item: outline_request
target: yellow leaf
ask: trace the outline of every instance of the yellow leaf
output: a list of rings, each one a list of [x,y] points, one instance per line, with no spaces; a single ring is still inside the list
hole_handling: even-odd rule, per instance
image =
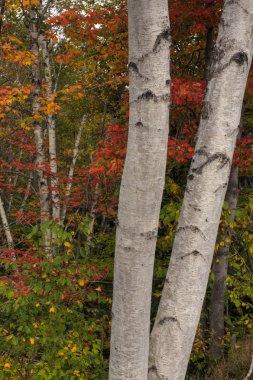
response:
[[[74,345],[71,350],[74,354],[77,350],[77,349],[76,345]]]
[[[33,345],[34,345],[35,341],[35,339],[31,337],[30,338],[30,344]]]

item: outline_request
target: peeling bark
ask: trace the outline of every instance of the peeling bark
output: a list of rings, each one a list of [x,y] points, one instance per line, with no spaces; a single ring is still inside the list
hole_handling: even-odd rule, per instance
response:
[[[149,367],[157,370],[149,372],[149,379],[184,380],[190,355],[200,315],[209,275],[222,207],[226,191],[236,139],[236,133],[240,120],[243,98],[252,57],[253,5],[252,0],[239,0],[235,2],[226,0],[220,25],[218,37],[213,57],[212,76],[209,82],[205,96],[205,104],[209,104],[208,113],[205,106],[201,119],[196,148],[189,173],[185,195],[168,271],[156,319],[151,336],[150,349],[150,360]],[[161,326],[158,322],[166,317],[177,319],[179,323],[168,323]],[[201,252],[201,255],[186,255],[194,251]]]
[[[119,205],[114,273],[113,312],[111,341],[110,371],[109,376],[110,380],[125,380],[129,379],[146,380],[148,371],[149,334],[150,326],[150,311],[152,284],[152,279],[158,224],[165,174],[168,136],[170,83],[169,60],[170,34],[168,15],[168,2],[164,0],[157,2],[153,0],[128,0],[129,16],[129,66],[130,88],[130,110],[129,133],[127,154],[121,186]]]

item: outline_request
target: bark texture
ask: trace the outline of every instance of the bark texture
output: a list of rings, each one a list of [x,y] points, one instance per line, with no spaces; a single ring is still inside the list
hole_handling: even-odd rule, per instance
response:
[[[252,57],[253,5],[252,0],[226,0],[220,24],[218,37],[213,57],[212,77],[209,81],[203,105],[197,143],[189,174],[180,218],[168,271],[154,327],[151,336],[149,372],[149,379],[184,380],[206,290],[222,207],[227,187],[233,154],[240,120],[243,98]]]
[[[114,274],[110,369],[109,380],[125,380],[129,379],[146,380],[148,371],[149,333],[150,325],[150,310],[153,268],[157,235],[159,215],[164,184],[166,163],[169,117],[170,79],[169,63],[170,31],[167,0],[161,0],[157,2],[153,0],[128,0],[129,18],[129,66],[130,88],[130,110],[129,133],[127,154],[120,192]]]
[[[211,298],[209,319],[210,323],[210,328],[212,336],[211,338],[210,353],[211,358],[216,359],[221,355],[223,351],[222,340],[224,336],[224,312],[225,304],[226,284],[226,280],[228,269],[228,260],[230,248],[230,242],[225,241],[225,246],[219,248],[215,256],[212,270],[215,276],[214,281]],[[238,167],[232,167],[225,199],[228,204],[228,209],[230,212],[230,223],[233,223],[235,216],[235,209],[237,205],[238,197]],[[232,229],[228,227],[225,235],[226,239],[231,239],[232,235]],[[220,233],[217,240],[221,241],[224,234]]]
[[[41,220],[42,224],[48,221],[50,215],[49,196],[48,179],[45,170],[46,159],[45,155],[44,140],[43,128],[40,122],[35,119],[34,124],[34,131],[36,150],[36,166],[39,183],[39,190],[41,213]],[[40,65],[39,38],[40,39],[39,23],[37,13],[31,8],[29,15],[29,23],[31,46],[31,50],[35,57],[32,66],[32,82],[33,86],[32,103],[33,114],[35,117],[39,115],[39,110],[41,106],[40,98],[41,96],[41,88]],[[50,232],[46,231],[44,238],[44,247],[48,252],[51,249]]]
[[[48,132],[49,152],[49,157],[51,173],[51,187],[52,209],[52,216],[54,221],[60,222],[60,203],[59,186],[58,179],[57,160],[56,137],[55,115],[49,112],[47,119]],[[54,99],[52,77],[51,64],[50,59],[50,55],[48,45],[48,41],[43,37],[41,44],[43,56],[43,63],[45,75],[45,79],[47,99],[48,103],[54,103]]]

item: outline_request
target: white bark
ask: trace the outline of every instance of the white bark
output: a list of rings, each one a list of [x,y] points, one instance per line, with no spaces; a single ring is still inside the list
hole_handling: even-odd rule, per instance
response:
[[[48,221],[50,215],[49,198],[48,179],[45,170],[46,159],[44,145],[43,127],[39,121],[35,119],[34,124],[34,130],[36,150],[36,164],[39,182],[39,192],[41,212],[41,222],[42,224]],[[32,103],[33,115],[39,115],[39,110],[41,106],[40,98],[41,94],[40,62],[39,45],[40,32],[38,26],[38,21],[36,12],[31,8],[29,16],[30,16],[29,24],[31,45],[31,50],[35,57],[32,66],[32,82],[33,86]],[[44,247],[48,253],[51,249],[51,242],[50,231],[47,230],[44,237]]]
[[[169,115],[170,81],[169,61],[170,31],[168,15],[168,0],[157,1],[151,0],[128,0],[129,16],[129,53],[130,109],[129,132],[127,154],[120,192],[114,274],[110,369],[109,380],[125,380],[129,379],[146,380],[148,371],[149,334],[150,324],[150,310],[153,268],[160,209],[165,176],[167,150]]]
[[[73,152],[73,156],[69,171],[68,180],[65,196],[66,200],[62,210],[61,220],[64,221],[66,216],[67,207],[68,199],[70,195],[72,186],[72,181],[73,179],[76,162],[79,154],[79,148],[83,129],[86,118],[86,115],[84,115],[77,134],[76,138]]]
[[[167,276],[151,338],[149,373],[149,379],[184,380],[193,342],[199,320],[209,274],[217,233],[221,211],[227,186],[241,112],[247,78],[252,58],[253,4],[252,0],[226,0],[220,25],[218,37],[214,53],[212,75],[208,85],[203,106],[196,149],[188,178],[186,191]]]
[[[47,116],[48,137],[49,145],[49,158],[51,173],[51,187],[52,209],[52,216],[54,221],[60,222],[60,203],[59,186],[58,179],[57,160],[56,137],[55,115],[51,113]],[[53,90],[50,57],[48,47],[48,41],[43,37],[41,43],[43,58],[45,76],[46,90],[47,101],[50,103],[54,102]]]
[[[0,214],[2,223],[6,238],[8,247],[9,249],[13,249],[14,248],[14,244],[8,221],[5,210],[3,202],[1,196],[0,197]]]

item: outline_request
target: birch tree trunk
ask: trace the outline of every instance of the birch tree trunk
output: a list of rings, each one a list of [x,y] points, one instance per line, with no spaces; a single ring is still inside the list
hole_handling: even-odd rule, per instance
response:
[[[8,247],[9,249],[13,249],[14,248],[14,244],[8,221],[5,210],[3,202],[1,196],[0,197],[0,215],[2,222],[3,227],[7,242]]]
[[[184,200],[169,267],[157,315],[151,336],[150,349],[149,379],[184,380],[190,355],[200,315],[209,275],[221,212],[228,181],[242,107],[243,98],[252,57],[253,5],[252,0],[226,0],[220,25],[218,37],[213,57],[212,77],[209,82],[204,100],[196,148],[188,177]]]
[[[150,326],[150,310],[153,268],[160,209],[165,178],[169,117],[170,82],[169,59],[170,37],[170,29],[168,15],[168,0],[157,1],[151,0],[128,0],[129,18],[129,54],[130,108],[129,131],[127,154],[120,192],[114,273],[110,367],[109,376],[110,380],[125,380],[129,379],[146,380],[148,371],[149,334]]]
[[[41,222],[42,224],[48,221],[50,215],[49,198],[48,179],[45,172],[45,167],[46,161],[44,145],[43,127],[38,119],[35,119],[34,124],[34,130],[36,150],[36,163],[39,182],[39,190],[41,213]],[[39,110],[41,106],[40,98],[41,94],[40,62],[39,45],[40,31],[39,33],[38,20],[36,12],[31,8],[29,16],[29,23],[31,46],[31,50],[35,58],[32,64],[32,81],[33,85],[32,104],[33,113],[35,117],[39,115]],[[50,232],[49,230],[45,232],[44,241],[44,247],[48,253],[51,249],[51,243]]]
[[[57,160],[56,138],[55,121],[55,115],[49,112],[47,119],[48,132],[49,150],[49,158],[51,174],[51,186],[52,208],[52,216],[54,221],[60,222],[60,204],[59,185],[58,181]],[[53,89],[51,68],[50,57],[48,47],[48,41],[43,37],[41,43],[42,48],[43,60],[44,67],[46,88],[47,100],[50,104],[54,102]]]
[[[70,195],[72,186],[72,182],[74,174],[75,167],[79,152],[79,148],[83,129],[85,120],[86,120],[86,115],[84,115],[77,134],[74,147],[73,156],[69,171],[68,180],[65,197],[66,197],[65,203],[62,210],[61,220],[64,221],[66,216],[68,199]]]
[[[91,253],[92,247],[92,243],[94,236],[94,228],[96,217],[96,211],[98,200],[98,196],[99,184],[97,183],[94,190],[94,197],[91,206],[90,215],[89,228],[89,232],[87,238],[87,252],[89,256]]]
[[[210,309],[210,314],[209,318],[210,322],[211,338],[210,353],[211,359],[216,359],[220,357],[223,351],[222,340],[224,336],[224,313],[225,305],[226,283],[228,268],[228,260],[230,248],[230,242],[229,242],[225,241],[225,247],[220,246],[215,257],[212,271],[215,275],[211,298]],[[228,204],[228,209],[230,212],[229,222],[233,223],[235,216],[235,209],[237,205],[238,197],[238,167],[232,167],[225,200]],[[230,241],[232,236],[232,231],[231,227],[227,227],[226,238]],[[222,234],[221,232],[218,242],[222,239]]]

